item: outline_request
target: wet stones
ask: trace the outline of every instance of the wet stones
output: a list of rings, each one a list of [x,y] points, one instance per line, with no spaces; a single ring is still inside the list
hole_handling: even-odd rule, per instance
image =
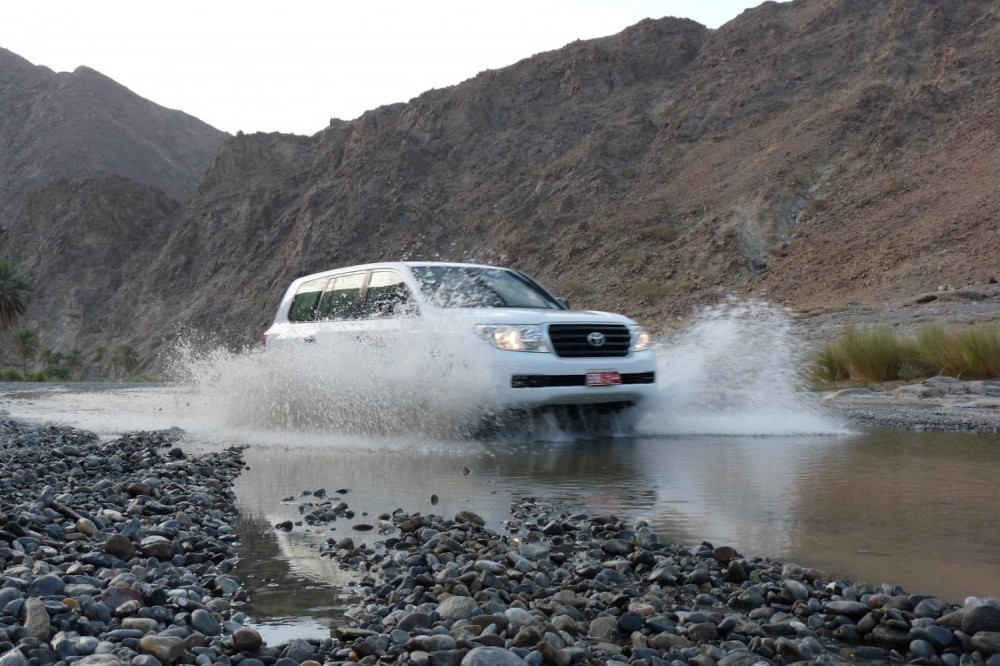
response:
[[[153,656],[163,664],[168,665],[173,664],[183,656],[185,647],[183,638],[174,636],[152,635],[147,635],[140,639],[139,644],[139,649],[144,652]]]
[[[981,631],[972,636],[971,641],[972,647],[985,655],[989,655],[1000,654],[1000,632],[990,631]]]
[[[597,639],[608,639],[613,637],[616,633],[618,629],[618,619],[608,616],[600,616],[591,621],[588,630],[588,636]]]
[[[0,530],[0,651],[8,663],[48,666],[58,662],[110,666],[130,662],[135,666],[168,666],[179,661],[215,663],[233,654],[227,634],[240,628],[241,614],[232,612],[230,601],[243,590],[240,582],[230,574],[235,562],[235,537],[230,524],[236,515],[232,482],[243,466],[238,448],[197,457],[169,455],[165,448],[177,434],[134,433],[106,443],[74,429],[36,426],[0,420]]]
[[[826,612],[838,615],[843,615],[852,618],[858,619],[866,615],[870,609],[866,604],[854,601],[841,600],[827,602],[823,607]]]
[[[175,555],[176,549],[173,543],[168,539],[162,536],[155,535],[144,538],[140,543],[140,548],[144,557],[155,558],[159,560],[170,560]]]
[[[243,627],[233,631],[231,639],[233,648],[236,652],[245,653],[255,653],[263,644],[263,639],[257,631],[251,628]]]
[[[107,540],[104,545],[104,551],[108,554],[123,559],[131,558],[135,553],[135,548],[132,540],[127,537],[120,534],[112,534]]]
[[[215,618],[213,614],[204,609],[197,609],[192,612],[189,623],[195,630],[207,636],[215,636],[220,634],[222,630],[221,623]]]
[[[474,525],[478,526],[482,526],[486,523],[482,517],[475,513],[470,511],[461,511],[456,514],[455,519],[457,523]]]
[[[439,604],[437,608],[437,613],[444,620],[469,619],[478,608],[475,600],[469,597],[457,596],[453,596],[446,599]]]
[[[50,617],[47,611],[43,600],[36,598],[29,598],[23,603],[24,622],[23,624],[25,629],[41,641],[47,641],[50,636]]]
[[[724,566],[726,566],[734,559],[740,557],[739,553],[734,548],[727,546],[722,546],[713,548],[712,555],[718,562]]]
[[[65,588],[65,584],[61,578],[53,574],[47,574],[36,578],[30,585],[27,592],[29,597],[45,597],[63,594]]]
[[[472,650],[461,659],[460,666],[525,666],[525,661],[512,652],[499,647],[479,647]],[[6,666],[1,663],[0,666]]]
[[[626,636],[640,629],[644,625],[645,617],[641,613],[635,612],[627,612],[620,615],[617,625],[617,630]]]
[[[973,635],[979,632],[1000,632],[1000,608],[990,605],[977,605],[965,608],[962,616],[961,625],[961,629],[965,634]]]
[[[30,663],[20,650],[16,648],[12,648],[0,655],[0,666],[30,666]]]

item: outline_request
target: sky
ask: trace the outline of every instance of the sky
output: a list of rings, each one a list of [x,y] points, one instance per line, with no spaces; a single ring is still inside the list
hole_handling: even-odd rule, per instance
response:
[[[454,85],[484,70],[503,67],[542,51],[556,49],[572,41],[610,35],[647,17],[683,16],[714,29],[757,3],[753,0],[411,0],[0,0],[0,46],[54,71],[71,71],[82,64],[97,70],[158,104],[190,113],[226,132],[280,131],[311,135],[326,126],[331,118],[351,119],[374,107],[409,100],[427,90]]]

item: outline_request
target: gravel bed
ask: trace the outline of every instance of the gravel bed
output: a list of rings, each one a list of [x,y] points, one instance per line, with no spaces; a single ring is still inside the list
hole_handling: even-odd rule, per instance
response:
[[[886,428],[904,430],[947,432],[963,432],[973,434],[1000,434],[1000,413],[995,410],[974,410],[949,407],[923,407],[888,405],[842,404],[833,407],[852,423],[863,427]]]
[[[853,388],[828,392],[823,397],[824,402],[858,425],[908,430],[963,432],[979,434],[1000,434],[1000,382],[989,380],[963,381],[948,377],[934,377],[918,383],[900,386],[890,390],[874,391],[864,388]]]
[[[612,516],[573,515],[527,498],[511,506],[511,517],[498,532],[485,526],[482,517],[464,510],[452,518],[399,511],[352,524],[358,539],[330,540],[322,552],[355,573],[358,603],[345,611],[351,622],[332,628],[330,637],[266,645],[238,609],[247,592],[232,572],[236,562],[235,505],[232,482],[244,467],[240,448],[191,457],[177,447],[177,432],[132,433],[106,444],[84,431],[0,421],[0,665],[161,666],[184,664],[235,666],[314,666],[351,663],[420,666],[552,666],[598,663],[640,666],[743,666],[805,662],[831,664],[871,660],[928,665],[1000,664],[1000,600],[969,600],[961,607],[928,596],[904,594],[898,587],[829,579],[823,571],[741,555],[729,547],[704,544],[691,548],[662,540],[643,522],[628,524]],[[303,519],[275,527],[288,531],[355,517],[342,496],[313,491],[300,506]]]
[[[823,571],[741,555],[732,548],[704,543],[692,549],[662,540],[642,521],[629,525],[612,516],[570,515],[529,499],[513,505],[502,534],[487,528],[477,514],[462,511],[453,518],[397,512],[353,527],[364,532],[376,528],[382,536],[372,544],[357,544],[350,538],[330,542],[324,553],[359,573],[363,602],[347,610],[355,625],[335,628],[336,645],[321,655],[331,661],[389,662],[425,666],[565,666],[588,663],[642,666],[748,666],[758,664],[887,662],[955,666],[974,662],[1000,666],[1000,600],[969,600],[961,607],[927,595],[908,595],[895,585],[874,586],[829,578]],[[304,505],[305,522],[315,526],[345,513],[346,502],[337,501]]]
[[[175,446],[177,432],[136,432],[104,444],[93,434],[69,428],[31,425],[0,420],[0,666],[67,664],[114,666],[121,663],[149,666],[177,663],[232,663],[237,650],[243,615],[232,610],[232,601],[244,593],[240,581],[229,575],[235,565],[237,539],[232,526],[236,513],[232,482],[244,466],[239,448],[192,458]]]

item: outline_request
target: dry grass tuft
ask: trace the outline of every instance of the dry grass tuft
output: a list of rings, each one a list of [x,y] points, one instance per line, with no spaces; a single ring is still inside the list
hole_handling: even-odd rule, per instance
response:
[[[635,296],[646,299],[657,300],[672,296],[675,292],[674,285],[657,282],[650,280],[641,280],[632,285],[632,291]]]
[[[888,327],[861,329],[850,325],[833,343],[826,346],[814,356],[812,370],[813,378],[821,383],[854,380],[868,382],[881,382],[899,379],[910,381],[934,375],[944,375],[966,380],[1000,377],[1000,329],[995,325],[990,327],[974,326],[949,330],[937,324],[923,329],[912,339],[901,337]]]

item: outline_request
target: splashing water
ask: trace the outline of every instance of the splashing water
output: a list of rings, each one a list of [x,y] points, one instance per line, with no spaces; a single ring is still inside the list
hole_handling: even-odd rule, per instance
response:
[[[422,336],[339,339],[335,352],[321,344],[238,353],[190,344],[180,344],[171,362],[172,376],[191,387],[221,426],[243,429],[376,435],[402,433],[451,438],[469,436],[491,403],[491,378],[476,368],[478,340],[469,338],[466,349],[454,339],[454,323],[443,320]],[[803,352],[792,334],[790,321],[781,309],[761,303],[730,303],[706,310],[696,324],[657,346],[659,396],[636,409],[626,423],[611,421],[612,433],[604,429],[598,435],[639,433],[645,435],[706,434],[749,435],[831,434],[845,431],[800,388],[799,366]],[[530,439],[561,440],[569,438],[552,419],[541,417],[530,421],[528,431],[517,433]]]
[[[672,340],[657,345],[659,397],[643,406],[639,429],[642,433],[662,435],[757,435],[764,436],[847,433],[846,428],[820,407],[804,386],[800,373],[805,355],[804,345],[792,334],[792,323],[785,310],[763,302],[731,302],[706,308],[693,326],[680,332]]]
[[[172,377],[190,386],[210,404],[218,419],[233,427],[306,432],[334,432],[371,435],[413,433],[443,437],[463,436],[477,422],[482,406],[490,404],[490,383],[476,370],[470,350],[431,323],[419,337],[400,331],[380,331],[378,335],[338,336],[335,341],[323,340],[315,344],[295,344],[273,349],[236,353],[217,347],[204,349],[192,344],[181,344],[170,362]],[[449,340],[445,347],[438,340]]]

